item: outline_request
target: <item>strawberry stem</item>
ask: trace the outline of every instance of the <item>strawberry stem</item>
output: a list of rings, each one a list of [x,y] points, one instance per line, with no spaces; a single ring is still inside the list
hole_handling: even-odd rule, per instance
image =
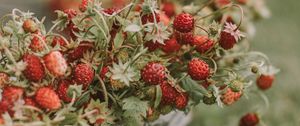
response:
[[[233,4],[232,7],[237,7],[240,11],[241,15],[239,23],[237,27],[234,31],[237,31],[240,27],[242,23],[244,16],[244,12],[241,6],[236,4]]]
[[[204,5],[197,10],[196,9],[196,13],[192,14],[194,16],[203,9],[213,3],[215,0],[208,0],[200,4]]]
[[[108,93],[105,85],[102,79],[99,75],[96,75],[96,76],[100,82],[101,86],[103,90],[105,101],[107,104],[108,102]]]

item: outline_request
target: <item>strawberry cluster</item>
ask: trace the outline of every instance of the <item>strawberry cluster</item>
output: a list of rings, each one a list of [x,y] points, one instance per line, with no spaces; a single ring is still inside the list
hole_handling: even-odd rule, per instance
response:
[[[249,42],[244,37],[241,23],[244,15],[242,6],[246,6],[247,1],[236,0],[234,4],[227,1],[215,1],[215,3],[204,4],[206,8],[221,12],[221,16],[214,13],[202,12],[208,16],[197,14],[203,11],[196,8],[184,7],[171,1],[144,0],[137,3],[131,3],[124,0],[117,0],[101,2],[97,0],[83,0],[73,8],[65,8],[61,11],[56,11],[57,17],[52,27],[47,31],[41,21],[29,12],[23,12],[17,9],[12,10],[12,20],[6,21],[1,25],[0,38],[1,63],[0,76],[0,124],[5,124],[9,121],[18,125],[29,125],[33,123],[44,125],[142,125],[147,121],[155,121],[161,116],[176,110],[189,111],[192,106],[202,103],[210,105],[215,104],[228,106],[238,101],[243,95],[245,90],[255,90],[249,83],[251,79],[256,78],[257,87],[263,91],[268,89],[273,85],[274,75],[279,71],[272,66],[269,60],[264,54],[257,52],[247,52],[243,43]],[[256,125],[258,118],[252,114],[242,119],[240,125],[245,126]],[[231,8],[239,8],[236,12],[241,12],[240,23],[223,12]],[[109,2],[116,3],[111,7]],[[182,8],[181,12],[175,8]],[[254,123],[246,122],[250,120]]]

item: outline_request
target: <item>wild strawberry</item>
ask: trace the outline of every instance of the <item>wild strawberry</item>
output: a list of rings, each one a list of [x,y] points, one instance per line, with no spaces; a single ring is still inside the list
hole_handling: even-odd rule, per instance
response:
[[[145,43],[144,46],[148,48],[148,51],[152,52],[159,48],[161,44],[157,42],[153,43],[155,42],[149,41]]]
[[[206,36],[202,36],[198,35],[200,36],[196,36],[195,35],[194,40],[192,44],[197,47],[195,48],[198,52],[202,54],[205,53],[211,49],[212,49],[212,48],[214,44],[213,40],[210,39]]]
[[[211,83],[207,81],[204,82],[200,85],[203,86],[206,90],[211,84]]]
[[[48,71],[53,75],[57,77],[59,76],[63,76],[66,73],[67,69],[67,63],[65,59],[62,54],[58,51],[52,51],[43,57],[44,63]]]
[[[92,67],[87,64],[79,64],[75,67],[74,74],[74,78],[77,84],[82,84],[85,90],[90,84],[91,84],[94,78],[94,71]]]
[[[179,51],[181,47],[181,45],[176,42],[178,41],[174,38],[170,39],[165,41],[165,45],[162,45],[162,49],[164,52],[169,54],[170,53]]]
[[[2,117],[0,117],[0,125],[4,124],[4,119],[3,121]]]
[[[103,81],[106,77],[106,75],[109,71],[109,67],[107,66],[105,66],[101,69],[100,74],[101,79],[103,79]]]
[[[9,75],[7,73],[1,72],[0,73],[0,88],[4,87],[5,85],[9,80]]]
[[[259,89],[264,90],[265,90],[269,89],[272,85],[274,80],[274,76],[272,75],[265,75],[263,74],[261,75],[257,78],[256,83]]]
[[[45,76],[45,69],[42,63],[40,58],[32,54],[26,54],[23,56],[23,60],[26,64],[26,68],[23,72],[24,75],[28,80],[36,82],[41,81]]]
[[[209,95],[204,95],[202,101],[203,99],[203,103],[207,105],[211,105],[216,103],[216,97],[212,94],[207,94]]]
[[[41,107],[48,110],[55,110],[60,108],[61,106],[60,100],[58,96],[54,90],[52,88],[48,87],[43,87],[39,88],[36,92],[35,96],[35,100],[40,106]]]
[[[178,15],[177,15],[174,20],[173,25],[173,26],[175,30],[183,33],[191,32],[194,28],[194,20],[193,16],[187,13],[182,13]]]
[[[3,93],[2,94],[3,98],[7,100],[11,103],[13,103],[23,96],[24,92],[24,89],[19,87],[11,86],[7,86],[9,87],[5,87],[3,90]]]
[[[72,20],[76,15],[77,17],[77,11],[73,9],[67,9],[63,11],[65,12],[63,13],[66,13],[68,17],[68,20]]]
[[[259,121],[259,118],[256,113],[248,113],[245,115],[240,119],[239,126],[254,126],[258,125]]]
[[[59,37],[54,37],[51,44],[52,47],[55,47],[56,45],[63,46],[63,47],[67,45],[67,44],[63,38]]]
[[[225,27],[225,28],[221,33],[219,42],[220,46],[226,50],[233,48],[236,43],[239,39],[242,39],[240,38],[245,36],[244,35],[240,33],[240,32],[237,27],[237,26],[231,23],[226,22]]]
[[[81,0],[81,4],[79,6],[79,10],[82,12],[86,11],[87,7],[89,1],[93,1],[91,0]]]
[[[156,62],[152,62],[148,63],[141,71],[141,74],[142,80],[146,82],[147,83],[154,85],[156,85],[163,81],[166,77],[166,73],[165,72],[166,68],[161,64]]]
[[[230,105],[239,100],[242,95],[242,94],[241,90],[240,92],[234,92],[229,88],[227,88],[226,91],[221,97],[222,102],[226,105]]]
[[[187,106],[188,102],[188,95],[186,93],[183,93],[179,94],[176,98],[175,104],[177,109],[181,109],[181,110],[185,108]]]
[[[156,20],[157,23],[160,22],[160,17],[158,13],[155,13],[154,15],[151,13],[147,14],[143,14],[141,18],[142,23],[143,25],[150,22],[151,23],[155,23],[153,22]],[[154,16],[155,18],[155,19],[154,21]]]
[[[24,21],[23,26],[22,26],[25,32],[34,33],[37,31],[38,31],[38,29],[37,25],[33,20],[29,19],[28,19]]]
[[[25,99],[24,97],[25,105],[36,107],[37,107],[37,103],[35,102],[33,98],[27,97]]]
[[[46,38],[40,35],[37,35],[41,37],[40,38],[36,36],[33,36],[32,40],[31,38],[31,44],[30,42],[29,48],[34,52],[36,52],[43,51],[45,47],[44,48],[43,40],[45,42],[46,39],[44,39]]]
[[[13,103],[8,100],[4,98],[2,98],[2,100],[0,102],[0,114],[2,114],[6,112],[11,112],[12,114],[12,110],[11,110],[13,106]]]
[[[168,81],[164,81],[160,83],[160,87],[162,92],[162,98],[161,103],[165,105],[172,105],[175,101],[178,94],[178,93],[175,88],[171,86],[171,85]]]
[[[237,2],[237,3],[245,5],[246,3],[247,5],[248,0],[236,0]]]
[[[177,31],[174,31],[174,35],[178,43],[183,44],[192,44],[194,39],[194,35],[193,32],[182,33]]]
[[[65,102],[71,102],[72,98],[73,97],[69,97],[68,94],[68,90],[69,86],[71,83],[71,81],[67,80],[63,80],[59,81],[59,82],[57,90],[57,93],[61,100],[63,100]]]
[[[189,62],[188,67],[188,73],[191,77],[192,79],[197,80],[204,80],[208,78],[210,74],[210,69],[208,64],[204,61],[197,58],[194,58]]]
[[[162,11],[164,11],[167,16],[171,18],[172,17],[175,15],[175,7],[174,3],[170,2],[166,2],[164,3],[163,4]]]
[[[93,49],[94,46],[93,43],[89,42],[81,42],[78,47],[77,47],[69,52],[68,51],[68,56],[67,56],[69,61],[71,62],[77,60],[78,60],[83,57],[83,54]]]
[[[166,14],[162,13],[160,13],[160,20],[165,26],[169,26],[170,24],[170,19]]]
[[[231,3],[231,0],[215,0],[215,3],[217,7],[222,7],[227,5]]]

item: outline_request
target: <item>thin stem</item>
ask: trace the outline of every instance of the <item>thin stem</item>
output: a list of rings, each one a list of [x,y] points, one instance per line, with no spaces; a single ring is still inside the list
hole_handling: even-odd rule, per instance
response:
[[[108,102],[108,93],[105,85],[102,79],[99,75],[96,76],[100,82],[101,86],[103,90],[105,101],[107,104]]]
[[[232,6],[227,6],[225,7],[213,12],[212,13],[205,16],[197,19],[198,20],[202,20],[206,18],[214,15],[227,9]]]
[[[97,112],[99,111],[96,109],[94,109],[88,112],[83,115],[80,116],[80,118],[84,118],[88,116]]]
[[[58,22],[53,25],[50,29],[47,34],[51,33],[54,29],[54,28],[60,24],[63,20],[62,20]]]
[[[213,3],[215,0],[209,0],[205,1],[203,4],[202,2],[203,6],[198,9],[195,14],[192,15],[195,15],[203,9]]]
[[[69,43],[67,39],[63,36],[59,34],[53,33],[48,35],[47,34],[46,38],[49,37],[54,36],[62,38],[67,44],[68,46],[69,44]]]
[[[239,23],[237,27],[234,31],[237,31],[240,27],[242,23],[244,16],[244,12],[241,6],[235,4],[231,6],[239,8],[241,15]]]
[[[125,17],[125,21],[127,19],[131,11],[134,6],[131,6],[127,12]],[[135,0],[131,3],[135,4],[136,2],[136,0]]]

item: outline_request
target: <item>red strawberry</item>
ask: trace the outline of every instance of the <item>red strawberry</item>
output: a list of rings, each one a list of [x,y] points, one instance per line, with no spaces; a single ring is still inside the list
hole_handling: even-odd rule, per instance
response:
[[[37,36],[33,36],[33,37],[29,46],[30,49],[35,52],[43,51],[44,50],[44,46],[43,42],[44,41],[45,42],[46,39],[44,39],[46,38],[40,35],[38,35],[42,37],[41,38],[41,39],[38,37]],[[41,41],[42,38],[43,40],[42,42],[42,39]]]
[[[42,63],[40,58],[32,54],[25,54],[23,57],[23,61],[27,64],[26,67],[26,68],[23,72],[24,75],[28,80],[36,82],[41,81],[45,76],[45,69]]]
[[[74,72],[74,78],[77,84],[82,84],[85,90],[90,84],[91,84],[94,78],[94,71],[92,67],[87,64],[78,64],[75,69]]]
[[[204,80],[208,78],[210,74],[210,69],[208,64],[204,61],[197,58],[194,58],[189,62],[188,67],[188,73],[191,77],[192,79],[197,80]]]
[[[204,82],[200,85],[203,86],[206,90],[211,84],[211,83],[207,81]]]
[[[79,6],[79,10],[82,12],[86,11],[88,3],[89,2],[94,0],[82,0],[80,5]]]
[[[62,54],[58,51],[52,51],[43,57],[44,63],[48,71],[53,75],[57,77],[60,76],[64,76],[67,70],[67,63],[65,59]]]
[[[144,46],[147,47],[150,52],[152,52],[159,48],[161,44],[157,42],[153,43],[155,42],[149,41],[145,43]]]
[[[25,99],[24,97],[25,105],[36,107],[37,107],[37,103],[35,102],[33,98],[27,97]]]
[[[171,22],[169,17],[165,14],[164,13],[160,13],[160,20],[165,26],[169,26]]]
[[[2,100],[0,102],[0,114],[2,114],[6,112],[13,113],[11,109],[12,109],[13,105],[13,103],[8,100],[4,98],[2,98]]]
[[[162,45],[162,50],[166,53],[170,53],[179,51],[181,47],[181,45],[177,43],[176,39],[174,38],[170,39],[165,41],[165,45]]]
[[[67,44],[63,38],[59,37],[54,37],[52,41],[51,46],[54,47],[57,45],[64,46],[68,45]]]
[[[243,4],[243,5],[247,4],[248,0],[236,0],[239,4]]]
[[[215,3],[217,7],[222,7],[227,5],[231,3],[231,0],[215,0]]]
[[[0,73],[0,88],[4,87],[5,85],[9,80],[9,75],[7,73],[1,72]]]
[[[188,95],[186,93],[183,93],[179,94],[176,98],[176,102],[175,100],[176,105],[175,103],[177,109],[181,109],[181,110],[185,108],[187,106],[188,102]]]
[[[234,92],[229,88],[227,88],[226,91],[221,97],[222,102],[226,105],[230,105],[239,100],[242,95],[242,94],[241,90],[240,92]]]
[[[81,42],[78,47],[77,47],[71,51],[69,52],[68,53],[68,61],[72,61],[70,62],[77,60],[78,60],[83,57],[83,54],[93,49],[94,46],[93,43],[89,42]]]
[[[4,119],[3,121],[2,117],[0,117],[0,125],[4,124]]]
[[[221,32],[220,37],[219,43],[221,47],[225,49],[226,50],[233,48],[234,46],[241,37],[244,37],[244,35],[239,32],[241,31],[239,31],[237,26],[236,25],[229,22],[226,22],[225,25],[225,29]]]
[[[147,83],[154,85],[156,85],[163,81],[166,77],[166,73],[165,72],[166,68],[161,64],[156,62],[152,62],[148,63],[141,71],[141,74],[142,80],[146,82]]]
[[[164,11],[167,16],[171,18],[172,17],[175,15],[175,7],[174,3],[170,2],[166,2],[163,4],[162,11]]]
[[[270,88],[272,85],[274,80],[274,76],[272,75],[265,75],[263,74],[259,76],[256,81],[257,86],[262,90],[266,90]]]
[[[220,46],[226,50],[233,48],[233,47],[236,43],[236,41],[234,37],[234,35],[233,37],[230,33],[223,31],[222,30],[219,42]]]
[[[182,33],[177,31],[174,31],[174,35],[178,43],[183,44],[192,44],[194,39],[194,35],[193,32]]]
[[[170,105],[174,103],[176,100],[176,96],[177,98],[178,93],[175,88],[171,86],[171,84],[167,81],[162,81],[164,82],[160,83],[160,87],[162,92],[162,98],[161,103],[166,105]]]
[[[160,22],[160,18],[159,14],[155,13],[154,16],[153,15],[154,14],[150,13],[148,14],[143,14],[141,18],[141,20],[143,25],[150,22],[150,23],[154,23],[154,18],[155,15],[155,18],[157,23]]]
[[[52,88],[48,87],[41,87],[43,88],[39,88],[36,92],[35,97],[35,101],[43,108],[49,110],[54,110],[58,109],[62,106],[60,102],[60,100],[58,96],[54,90]]]
[[[256,113],[248,113],[245,115],[240,119],[239,126],[254,126],[258,125],[259,121],[259,118]]]
[[[178,15],[175,18],[173,24],[174,22],[173,26],[175,30],[183,33],[191,32],[194,28],[194,20],[193,16],[187,13],[182,13]]]
[[[23,26],[22,26],[25,32],[34,33],[39,30],[38,29],[38,28],[36,24],[33,20],[29,19],[28,19],[24,21]]]
[[[4,100],[5,99],[9,101],[7,102],[13,103],[23,96],[24,92],[24,89],[19,87],[11,86],[7,86],[9,87],[5,87],[3,90],[2,96]]]
[[[109,67],[108,66],[104,66],[101,70],[100,75],[101,79],[103,79],[103,81],[106,77],[106,75],[109,71]]]
[[[63,13],[66,13],[68,17],[68,20],[72,20],[76,15],[77,17],[77,11],[73,9],[67,9],[63,11],[65,12]]]
[[[200,53],[202,54],[205,53],[211,49],[212,49],[212,48],[214,44],[213,40],[209,39],[207,36],[196,36],[195,35],[194,40],[192,44],[196,46],[196,50]]]
[[[68,89],[71,82],[68,80],[61,80],[59,83],[59,85],[57,89],[57,93],[60,98],[61,99],[65,102],[71,102],[72,98],[73,97],[69,97],[68,94]]]

